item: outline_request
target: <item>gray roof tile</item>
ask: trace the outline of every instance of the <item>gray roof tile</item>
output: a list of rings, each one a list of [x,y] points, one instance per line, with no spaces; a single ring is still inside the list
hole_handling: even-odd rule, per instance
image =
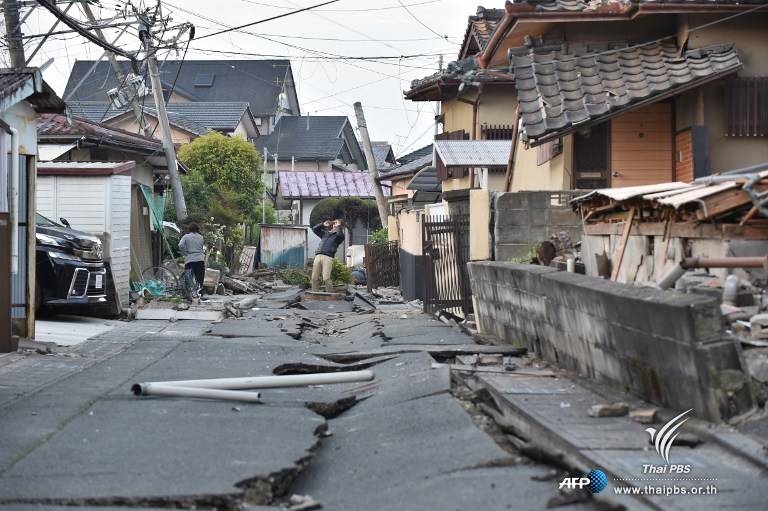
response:
[[[195,102],[248,102],[254,116],[272,115],[277,111],[279,95],[285,80],[292,80],[290,60],[184,60],[167,60],[160,64],[160,76],[163,83],[169,85],[176,82],[175,90]],[[91,101],[104,102],[109,100],[105,92],[119,85],[108,61],[100,62],[70,98],[70,93],[90,69],[94,62],[77,60],[74,64],[65,90],[65,97],[73,101]],[[199,77],[212,75],[213,82],[211,86],[200,85],[208,83]],[[126,72],[130,71],[129,63],[121,60],[121,64]]]
[[[579,55],[589,51],[601,51],[595,48],[568,48],[564,46],[563,50],[513,56],[512,64],[515,74],[524,135],[535,142],[543,137],[550,138],[588,122],[600,122],[605,116],[612,115],[637,103],[672,94],[679,88],[695,86],[739,69],[741,62],[733,45],[718,45],[689,51],[679,56],[675,45],[658,43],[637,48],[615,49],[613,53],[590,56]]]
[[[265,147],[271,155],[277,153],[280,160],[290,160],[292,156],[297,160],[318,160],[325,161],[337,159],[344,146],[344,131],[349,122],[346,116],[283,116],[279,120],[271,134],[257,138],[255,143],[260,150]]]
[[[185,102],[183,103],[168,103],[167,108],[170,123],[195,134],[203,134],[210,130],[233,131],[238,125],[242,117],[248,113],[248,102]],[[111,108],[108,102],[72,101],[67,104],[74,115],[96,122],[105,122],[130,111],[129,107],[118,109]],[[143,108],[151,115],[157,115],[153,103],[146,103]]]

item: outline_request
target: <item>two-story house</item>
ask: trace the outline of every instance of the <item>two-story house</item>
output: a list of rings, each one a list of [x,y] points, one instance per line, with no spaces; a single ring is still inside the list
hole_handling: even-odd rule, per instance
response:
[[[182,127],[184,118],[207,128],[221,131],[220,127],[209,125],[212,112],[241,110],[242,103],[247,103],[249,119],[245,119],[243,128],[262,135],[271,133],[281,115],[300,115],[300,110],[290,60],[173,60],[169,59],[160,64],[160,77],[171,120],[177,119],[176,125]],[[109,115],[108,107],[109,101],[108,90],[121,87],[109,63],[77,60],[74,65],[69,77],[64,95],[66,102],[87,103],[83,106],[95,111],[92,115],[86,115],[81,111],[77,114],[100,123]],[[142,101],[151,116],[153,101],[150,93]],[[125,129],[125,116],[111,117]],[[125,74],[132,72],[127,61],[121,63]],[[189,106],[184,103],[200,103],[205,105],[198,107]],[[97,109],[95,103],[102,103],[101,111]],[[150,84],[145,80],[146,92]],[[191,133],[196,127],[190,127]],[[101,115],[98,119],[92,116]]]
[[[459,132],[468,139],[508,138],[517,123],[520,135],[510,173],[488,181],[489,188],[506,187],[509,178],[512,190],[618,187],[689,179],[768,160],[767,128],[764,105],[768,103],[768,43],[764,29],[768,16],[766,4],[729,0],[659,1],[643,0],[590,2],[555,0],[508,0],[501,18],[495,10],[492,19],[483,19],[483,10],[471,19],[460,60],[449,65],[444,72],[415,82],[405,97],[418,101],[441,101],[444,133]],[[472,168],[459,175],[443,178],[443,190],[470,188]]]

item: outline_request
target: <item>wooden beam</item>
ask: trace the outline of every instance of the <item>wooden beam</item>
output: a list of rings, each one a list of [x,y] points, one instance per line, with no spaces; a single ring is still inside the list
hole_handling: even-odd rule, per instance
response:
[[[518,102],[516,107],[515,116],[515,120],[513,128],[510,152],[505,177],[505,184],[504,191],[507,192],[511,191],[512,181],[513,181],[516,150],[518,143],[518,129],[520,122],[520,107]]]
[[[618,276],[625,251],[627,242],[631,231],[633,221],[636,211],[636,207],[631,207],[627,214],[627,217],[625,221],[623,231],[618,249],[614,258],[614,262],[611,277],[611,281],[616,281]]]

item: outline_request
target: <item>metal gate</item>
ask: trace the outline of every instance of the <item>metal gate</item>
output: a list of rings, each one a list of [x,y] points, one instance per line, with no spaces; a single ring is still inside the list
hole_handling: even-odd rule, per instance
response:
[[[364,245],[365,255],[365,263],[367,282],[368,291],[381,287],[400,287],[399,245],[396,240],[384,243],[378,244],[368,244]]]
[[[450,217],[444,216],[425,216],[423,223],[423,249],[425,269],[424,279],[425,283],[423,308],[425,312],[434,314],[444,310],[461,317],[466,317],[473,309],[467,265],[469,258],[469,215],[454,215]]]

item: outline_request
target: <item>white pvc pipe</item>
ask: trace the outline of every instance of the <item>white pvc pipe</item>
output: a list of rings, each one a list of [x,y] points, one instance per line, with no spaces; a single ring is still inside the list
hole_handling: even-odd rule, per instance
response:
[[[213,399],[235,401],[251,402],[253,403],[260,402],[261,393],[230,390],[224,390],[205,388],[199,388],[178,386],[156,383],[135,384],[132,388],[133,393],[138,396],[153,396],[184,397]]]
[[[297,387],[316,385],[333,384],[370,381],[374,379],[374,373],[368,369],[361,371],[353,371],[291,375],[246,377],[174,381],[154,382],[149,382],[134,385],[134,389],[138,386],[155,385],[159,384],[165,386],[186,387],[234,390]]]
[[[11,152],[11,198],[10,219],[11,225],[11,274],[18,274],[19,260],[18,220],[19,210],[19,136],[17,129],[10,127],[9,130],[11,134],[12,141]],[[2,157],[7,157],[3,154]]]

